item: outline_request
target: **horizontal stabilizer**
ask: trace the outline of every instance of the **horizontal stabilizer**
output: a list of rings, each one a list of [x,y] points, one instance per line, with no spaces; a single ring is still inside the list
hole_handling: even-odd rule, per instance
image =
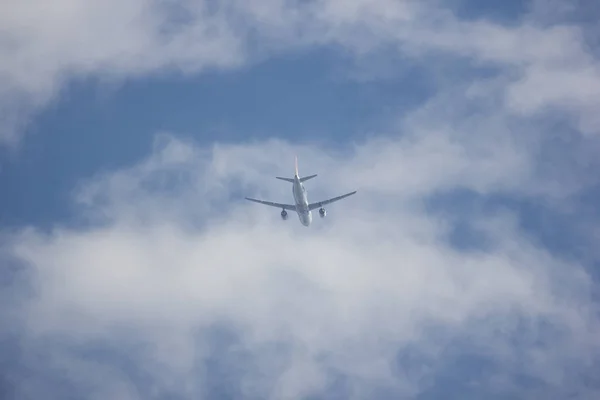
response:
[[[300,182],[303,182],[313,178],[317,176],[317,174],[313,174],[315,175],[312,175],[300,178]]]
[[[293,183],[294,181],[294,179],[290,178],[280,177],[276,177],[276,179],[282,180]]]
[[[316,174],[308,176],[299,178],[300,183],[301,182],[304,182],[317,176],[317,174]],[[275,178],[277,179],[293,183],[294,181],[294,179],[293,178],[277,177]]]

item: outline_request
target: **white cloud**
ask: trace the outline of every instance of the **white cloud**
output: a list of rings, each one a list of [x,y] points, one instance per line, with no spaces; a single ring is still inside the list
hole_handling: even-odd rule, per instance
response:
[[[238,65],[244,58],[240,37],[235,35],[234,28],[218,15],[209,15],[204,2],[167,2],[138,0],[81,2],[69,0],[61,0],[50,4],[44,1],[9,1],[0,4],[0,19],[3,29],[0,51],[3,62],[0,68],[0,80],[4,88],[1,94],[2,104],[7,106],[15,103],[36,108],[45,105],[68,79],[100,75],[104,77],[128,78],[160,71],[173,66],[182,71],[199,71],[213,67],[230,67]],[[5,126],[2,131],[5,138],[13,131]],[[182,20],[190,19],[190,24],[181,24]]]
[[[19,392],[48,393],[56,390],[58,381],[94,397],[151,398],[167,392],[198,399],[215,381],[214,352],[232,383],[249,397],[293,398],[327,389],[335,372],[346,376],[356,399],[377,388],[407,395],[425,391],[456,357],[452,352],[479,354],[498,366],[475,382],[485,390],[523,394],[512,374],[522,374],[545,381],[537,397],[581,387],[598,346],[597,306],[591,296],[595,284],[577,260],[566,260],[538,244],[520,228],[516,216],[508,211],[494,217],[475,209],[464,221],[486,242],[485,248],[467,253],[448,243],[453,221],[428,213],[422,202],[450,190],[465,189],[487,197],[499,194],[563,206],[590,184],[569,161],[581,155],[581,148],[568,149],[557,168],[547,168],[548,132],[535,116],[549,107],[574,115],[585,134],[597,131],[591,110],[596,103],[597,63],[574,26],[539,27],[530,18],[515,28],[458,20],[451,14],[411,2],[320,1],[288,7],[281,1],[225,2],[217,10],[202,2],[72,2],[64,0],[49,7],[34,1],[5,3],[0,10],[4,32],[0,81],[6,83],[0,103],[18,111],[45,106],[67,78],[101,75],[128,79],[174,67],[192,73],[211,67],[235,67],[259,57],[304,46],[336,44],[361,57],[392,48],[423,62],[469,58],[477,65],[494,65],[498,74],[491,79],[444,81],[437,95],[389,131],[355,146],[350,153],[338,154],[310,143],[297,147],[280,140],[202,148],[166,134],[158,135],[153,154],[130,168],[95,177],[77,189],[75,197],[83,223],[79,228],[57,227],[49,234],[30,228],[5,237],[2,251],[25,263],[26,281],[36,295],[11,290],[8,301],[16,301],[22,314],[10,318],[21,335],[23,359],[37,367],[34,382],[22,382],[22,373],[12,382]],[[307,230],[293,218],[282,223],[277,210],[236,200],[247,194],[289,200],[290,186],[272,178],[290,171],[295,153],[299,154],[301,174],[319,173],[308,185],[312,199],[358,188],[357,196],[330,207],[330,216]],[[397,351],[420,355],[403,368],[397,367]],[[212,331],[223,325],[232,331],[231,347]],[[261,41],[258,49],[243,35],[254,28]],[[20,121],[21,113],[5,113],[11,122]],[[444,75],[445,63],[431,69]],[[88,357],[91,348],[103,356]],[[583,146],[596,143],[587,137]]]
[[[347,375],[357,397],[379,386],[405,394],[427,389],[418,379],[433,379],[443,356],[439,347],[467,334],[473,346],[485,346],[488,356],[510,369],[515,366],[559,389],[572,364],[581,369],[598,343],[592,334],[598,327],[588,297],[592,282],[579,264],[560,260],[532,243],[518,228],[511,213],[492,218],[476,213],[469,220],[493,246],[484,252],[461,252],[446,242],[447,221],[429,215],[413,202],[443,190],[464,186],[493,191],[516,190],[510,185],[496,187],[498,174],[477,166],[481,162],[467,140],[451,143],[439,135],[407,137],[387,144],[400,157],[384,156],[380,142],[366,143],[352,155],[334,159],[326,151],[310,146],[301,150],[301,167],[321,175],[310,185],[312,197],[332,195],[341,190],[360,189],[355,197],[330,207],[330,216],[307,230],[294,219],[280,221],[277,209],[227,199],[241,188],[247,194],[261,187],[265,196],[283,200],[289,198],[289,186],[271,177],[285,174],[281,167],[291,160],[292,148],[281,141],[203,149],[162,134],[154,154],[133,168],[96,178],[81,189],[78,199],[105,216],[95,225],[78,229],[58,228],[47,235],[32,229],[14,237],[5,249],[28,263],[37,295],[23,308],[24,343],[35,352],[46,337],[60,337],[69,347],[102,343],[121,357],[131,357],[138,368],[150,358],[144,370],[154,385],[194,397],[212,381],[199,368],[210,354],[210,335],[203,333],[216,323],[230,323],[239,330],[240,343],[220,356],[227,357],[227,373],[251,397],[294,398],[327,388],[331,370]],[[394,372],[395,352],[411,345],[430,356],[430,369],[420,372],[417,379]],[[542,348],[527,341],[517,352],[510,342],[521,334],[544,338],[544,333],[512,325],[520,317],[534,326],[540,318],[566,334],[542,340]],[[69,350],[64,362],[78,366],[78,377],[68,381],[77,386],[93,384],[94,367]],[[127,378],[135,380],[114,362],[106,364],[109,384],[103,390],[127,390]],[[389,186],[392,178],[382,177],[382,171],[398,171],[394,179],[421,182],[421,186]],[[509,161],[512,154],[499,146],[488,158]],[[145,350],[134,351],[119,343],[143,342]],[[508,169],[502,181],[508,182],[523,172]],[[432,339],[429,325],[447,332]],[[521,357],[541,360],[520,366]],[[369,175],[374,162],[380,172]],[[437,161],[449,167],[431,167]],[[418,156],[407,157],[411,148]]]
[[[292,3],[276,0],[255,2],[165,1],[150,0],[90,1],[84,3],[68,0],[53,1],[52,6],[41,0],[12,1],[0,4],[0,22],[3,27],[0,56],[4,60],[0,68],[0,108],[2,116],[0,136],[4,142],[14,142],[32,110],[41,110],[70,79],[93,77],[128,79],[169,70],[197,73],[209,68],[232,68],[266,57],[273,52],[290,51],[312,45],[336,45],[360,57],[369,57],[375,52],[395,50],[404,55],[429,63],[429,55],[444,54],[453,57],[470,57],[477,63],[491,63],[513,68],[514,85],[507,87],[507,101],[517,113],[532,113],[550,106],[571,103],[570,112],[581,121],[580,127],[587,133],[596,133],[598,129],[594,111],[598,104],[598,60],[587,50],[577,25],[555,23],[547,27],[536,26],[535,20],[541,12],[534,13],[520,25],[513,27],[498,26],[486,21],[466,22],[457,20],[451,12],[432,2],[423,2],[380,0],[376,2],[328,0]]]

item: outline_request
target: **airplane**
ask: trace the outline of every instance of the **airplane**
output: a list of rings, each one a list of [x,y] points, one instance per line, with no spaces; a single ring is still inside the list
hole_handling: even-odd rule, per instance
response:
[[[317,174],[303,177],[300,177],[298,171],[298,160],[295,156],[295,174],[293,178],[275,177],[277,179],[289,182],[293,184],[292,191],[295,203],[294,205],[277,203],[273,202],[260,200],[247,197],[244,198],[250,201],[275,207],[282,209],[281,216],[282,220],[287,220],[288,216],[287,210],[296,212],[302,225],[309,227],[312,221],[312,210],[319,208],[319,214],[323,219],[326,215],[325,205],[332,203],[357,193],[355,191],[336,197],[330,199],[312,203],[308,203],[307,192],[302,182],[304,182],[317,176]]]

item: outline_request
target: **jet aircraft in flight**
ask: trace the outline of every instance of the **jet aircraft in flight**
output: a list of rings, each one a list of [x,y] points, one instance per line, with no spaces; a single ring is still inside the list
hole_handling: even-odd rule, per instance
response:
[[[323,218],[327,215],[324,206],[352,195],[356,193],[355,191],[336,197],[330,199],[312,203],[308,203],[307,191],[302,183],[317,176],[316,174],[304,177],[300,177],[298,173],[298,162],[296,156],[295,161],[295,174],[293,178],[277,177],[276,178],[293,184],[292,189],[295,205],[265,201],[246,197],[244,198],[250,201],[275,207],[282,209],[281,216],[282,220],[287,220],[288,216],[287,210],[296,212],[302,225],[308,227],[312,221],[312,210],[319,208],[319,215]]]

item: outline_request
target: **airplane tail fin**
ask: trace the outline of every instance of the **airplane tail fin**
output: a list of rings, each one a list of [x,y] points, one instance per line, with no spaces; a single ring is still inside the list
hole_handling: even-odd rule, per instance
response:
[[[295,178],[298,178],[300,182],[303,182],[313,178],[317,176],[317,174],[312,175],[304,177],[299,177],[297,155],[295,158]],[[295,180],[294,178],[276,177],[276,179],[277,179],[293,183]]]

